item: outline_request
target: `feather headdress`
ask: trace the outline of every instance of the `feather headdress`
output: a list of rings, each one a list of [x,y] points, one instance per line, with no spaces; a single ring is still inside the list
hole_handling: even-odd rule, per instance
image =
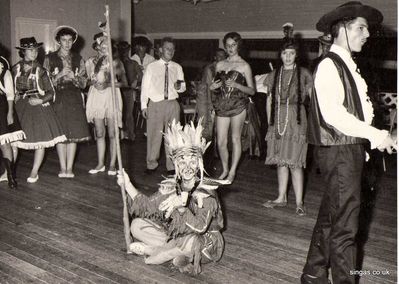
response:
[[[195,127],[193,122],[187,124],[183,127],[180,123],[173,120],[169,126],[164,134],[164,137],[169,149],[169,154],[173,161],[177,156],[188,154],[195,154],[201,157],[211,142],[207,143],[205,138],[202,137],[203,128],[201,123],[202,121],[202,117],[198,122],[197,128]]]

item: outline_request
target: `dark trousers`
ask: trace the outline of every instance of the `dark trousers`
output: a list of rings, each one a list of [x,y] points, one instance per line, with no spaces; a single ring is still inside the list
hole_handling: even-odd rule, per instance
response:
[[[363,145],[355,144],[357,145],[347,145],[316,148],[319,167],[325,182],[325,192],[322,200],[308,253],[307,260],[303,273],[317,277],[315,280],[307,283],[327,283],[328,275],[327,276],[328,268],[331,267],[332,277],[334,283],[355,283],[355,276],[353,272],[356,268],[356,250],[355,239],[358,229],[358,221],[360,205],[361,181],[361,176],[365,158],[365,154]]]

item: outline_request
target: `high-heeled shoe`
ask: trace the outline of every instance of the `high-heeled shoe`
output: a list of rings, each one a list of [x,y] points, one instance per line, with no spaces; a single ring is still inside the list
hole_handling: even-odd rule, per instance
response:
[[[6,158],[2,158],[2,161],[7,173],[8,186],[12,189],[18,188],[17,187],[17,183],[14,176],[14,163],[8,159]]]
[[[104,172],[105,170],[105,166],[104,166],[99,169],[93,169],[89,170],[89,174],[96,174],[100,172]]]
[[[36,183],[38,181],[39,177],[39,175],[35,176],[37,177],[28,177],[27,180],[28,183]]]

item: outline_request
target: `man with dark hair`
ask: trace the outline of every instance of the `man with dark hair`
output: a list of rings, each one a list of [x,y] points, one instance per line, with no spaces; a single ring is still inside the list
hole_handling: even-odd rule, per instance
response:
[[[143,73],[148,65],[149,64],[154,61],[156,61],[154,57],[148,53],[151,45],[151,42],[146,37],[142,36],[138,36],[133,39],[134,53],[131,57],[131,59],[137,62],[141,68],[142,72],[142,73],[139,78],[139,83],[141,83]]]
[[[308,139],[310,143],[316,146],[319,167],[325,179],[326,189],[321,204],[317,221],[314,229],[305,267],[301,279],[301,283],[328,283],[328,268],[331,268],[333,283],[355,283],[356,255],[355,237],[358,230],[358,220],[360,204],[361,178],[363,166],[366,156],[363,143],[370,142],[372,149],[377,148],[381,151],[392,153],[392,149],[396,149],[396,138],[392,138],[386,130],[379,130],[371,125],[373,117],[373,108],[367,93],[367,84],[357,70],[357,66],[352,57],[352,52],[360,52],[369,35],[369,25],[382,23],[383,17],[378,9],[353,1],[342,5],[323,16],[316,25],[317,30],[332,34],[333,42],[330,51],[318,66],[315,72],[314,92],[311,99],[311,108],[308,126]]]
[[[186,86],[184,80],[184,75],[182,67],[178,64],[172,61],[175,51],[175,44],[172,38],[167,37],[162,39],[160,51],[161,55],[160,59],[151,63],[148,65],[143,77],[141,92],[141,106],[143,117],[147,119],[147,168],[146,173],[151,173],[155,171],[158,166],[158,161],[160,154],[160,149],[162,141],[162,134],[173,119],[180,121],[180,106],[176,99],[180,96],[178,95],[186,90]],[[169,175],[174,173],[174,166],[168,154],[167,146],[165,143],[166,167]]]

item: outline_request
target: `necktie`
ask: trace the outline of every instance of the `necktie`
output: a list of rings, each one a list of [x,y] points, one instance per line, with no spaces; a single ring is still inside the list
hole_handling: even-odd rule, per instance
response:
[[[165,74],[164,91],[164,99],[167,100],[168,100],[168,83],[169,79],[168,72],[168,63],[165,63]]]

